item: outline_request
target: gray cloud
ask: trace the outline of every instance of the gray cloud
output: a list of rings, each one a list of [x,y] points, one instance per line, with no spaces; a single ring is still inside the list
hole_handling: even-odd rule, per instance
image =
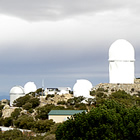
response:
[[[135,2],[131,0],[122,0],[124,1],[118,0],[119,1],[104,0],[100,1],[96,0],[78,0],[71,2],[73,1],[67,0],[43,0],[37,1],[39,0],[23,0],[25,1],[19,0],[12,0],[12,2],[9,0],[1,0],[0,3],[0,13],[3,14],[11,15],[15,16],[28,20],[55,20],[62,19],[68,17],[70,17],[76,15],[80,15],[93,12],[93,13],[100,12],[124,9],[131,9],[137,11],[139,8],[139,2]]]

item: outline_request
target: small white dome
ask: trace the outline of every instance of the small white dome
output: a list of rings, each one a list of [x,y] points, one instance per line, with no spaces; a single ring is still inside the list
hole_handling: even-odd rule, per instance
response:
[[[134,55],[134,49],[132,45],[127,41],[123,39],[118,39],[120,40],[116,40],[111,46],[109,50],[109,61],[120,60],[130,61],[134,61],[135,60]]]
[[[83,79],[79,79],[81,80],[77,80],[77,81],[73,88],[73,93],[75,97],[81,96],[88,97],[90,96],[90,92],[92,88],[92,83],[90,81]]]
[[[35,86],[34,82],[27,82],[24,86],[24,90],[26,95],[27,94],[31,92],[35,92],[37,89],[36,84]]]
[[[24,94],[24,90],[22,86],[15,86],[10,90],[10,94]]]

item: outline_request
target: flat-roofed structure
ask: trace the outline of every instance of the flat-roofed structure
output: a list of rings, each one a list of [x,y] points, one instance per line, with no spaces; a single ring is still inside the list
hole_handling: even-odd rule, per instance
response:
[[[50,119],[54,119],[52,120],[56,123],[64,122],[65,121],[73,115],[79,113],[86,112],[86,110],[52,110],[48,113],[48,117],[49,121]]]

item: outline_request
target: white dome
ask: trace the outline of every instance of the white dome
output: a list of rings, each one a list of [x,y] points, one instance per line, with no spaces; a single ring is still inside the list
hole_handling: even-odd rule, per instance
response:
[[[119,60],[123,61],[121,60],[129,61],[133,61],[135,60],[134,55],[134,49],[132,45],[127,41],[123,39],[118,39],[120,40],[116,40],[111,46],[109,50],[109,61]]]
[[[24,86],[24,90],[26,95],[27,94],[31,92],[35,92],[37,89],[36,84],[35,86],[34,82],[27,82]]]
[[[73,88],[73,93],[75,97],[81,96],[88,97],[90,96],[90,92],[92,88],[92,85],[90,81],[83,79],[79,80],[77,80],[77,81]]]
[[[24,94],[24,90],[22,86],[17,86],[13,87],[10,91],[10,94]]]

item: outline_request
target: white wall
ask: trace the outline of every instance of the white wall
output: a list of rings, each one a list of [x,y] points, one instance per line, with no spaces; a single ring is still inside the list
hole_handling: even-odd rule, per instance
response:
[[[134,74],[134,62],[132,61],[112,61],[110,62],[109,63],[109,82],[112,83],[120,83],[125,84],[123,83],[129,84],[133,84],[134,82],[134,77],[135,79]]]
[[[16,94],[10,94],[10,106],[14,106],[12,105],[14,101],[14,100],[18,99],[17,98],[25,96],[25,94],[18,94],[20,95]]]
[[[54,119],[52,120],[56,123],[60,123],[66,121],[69,116],[70,119],[71,115],[49,115],[48,119],[51,120],[49,119]]]

